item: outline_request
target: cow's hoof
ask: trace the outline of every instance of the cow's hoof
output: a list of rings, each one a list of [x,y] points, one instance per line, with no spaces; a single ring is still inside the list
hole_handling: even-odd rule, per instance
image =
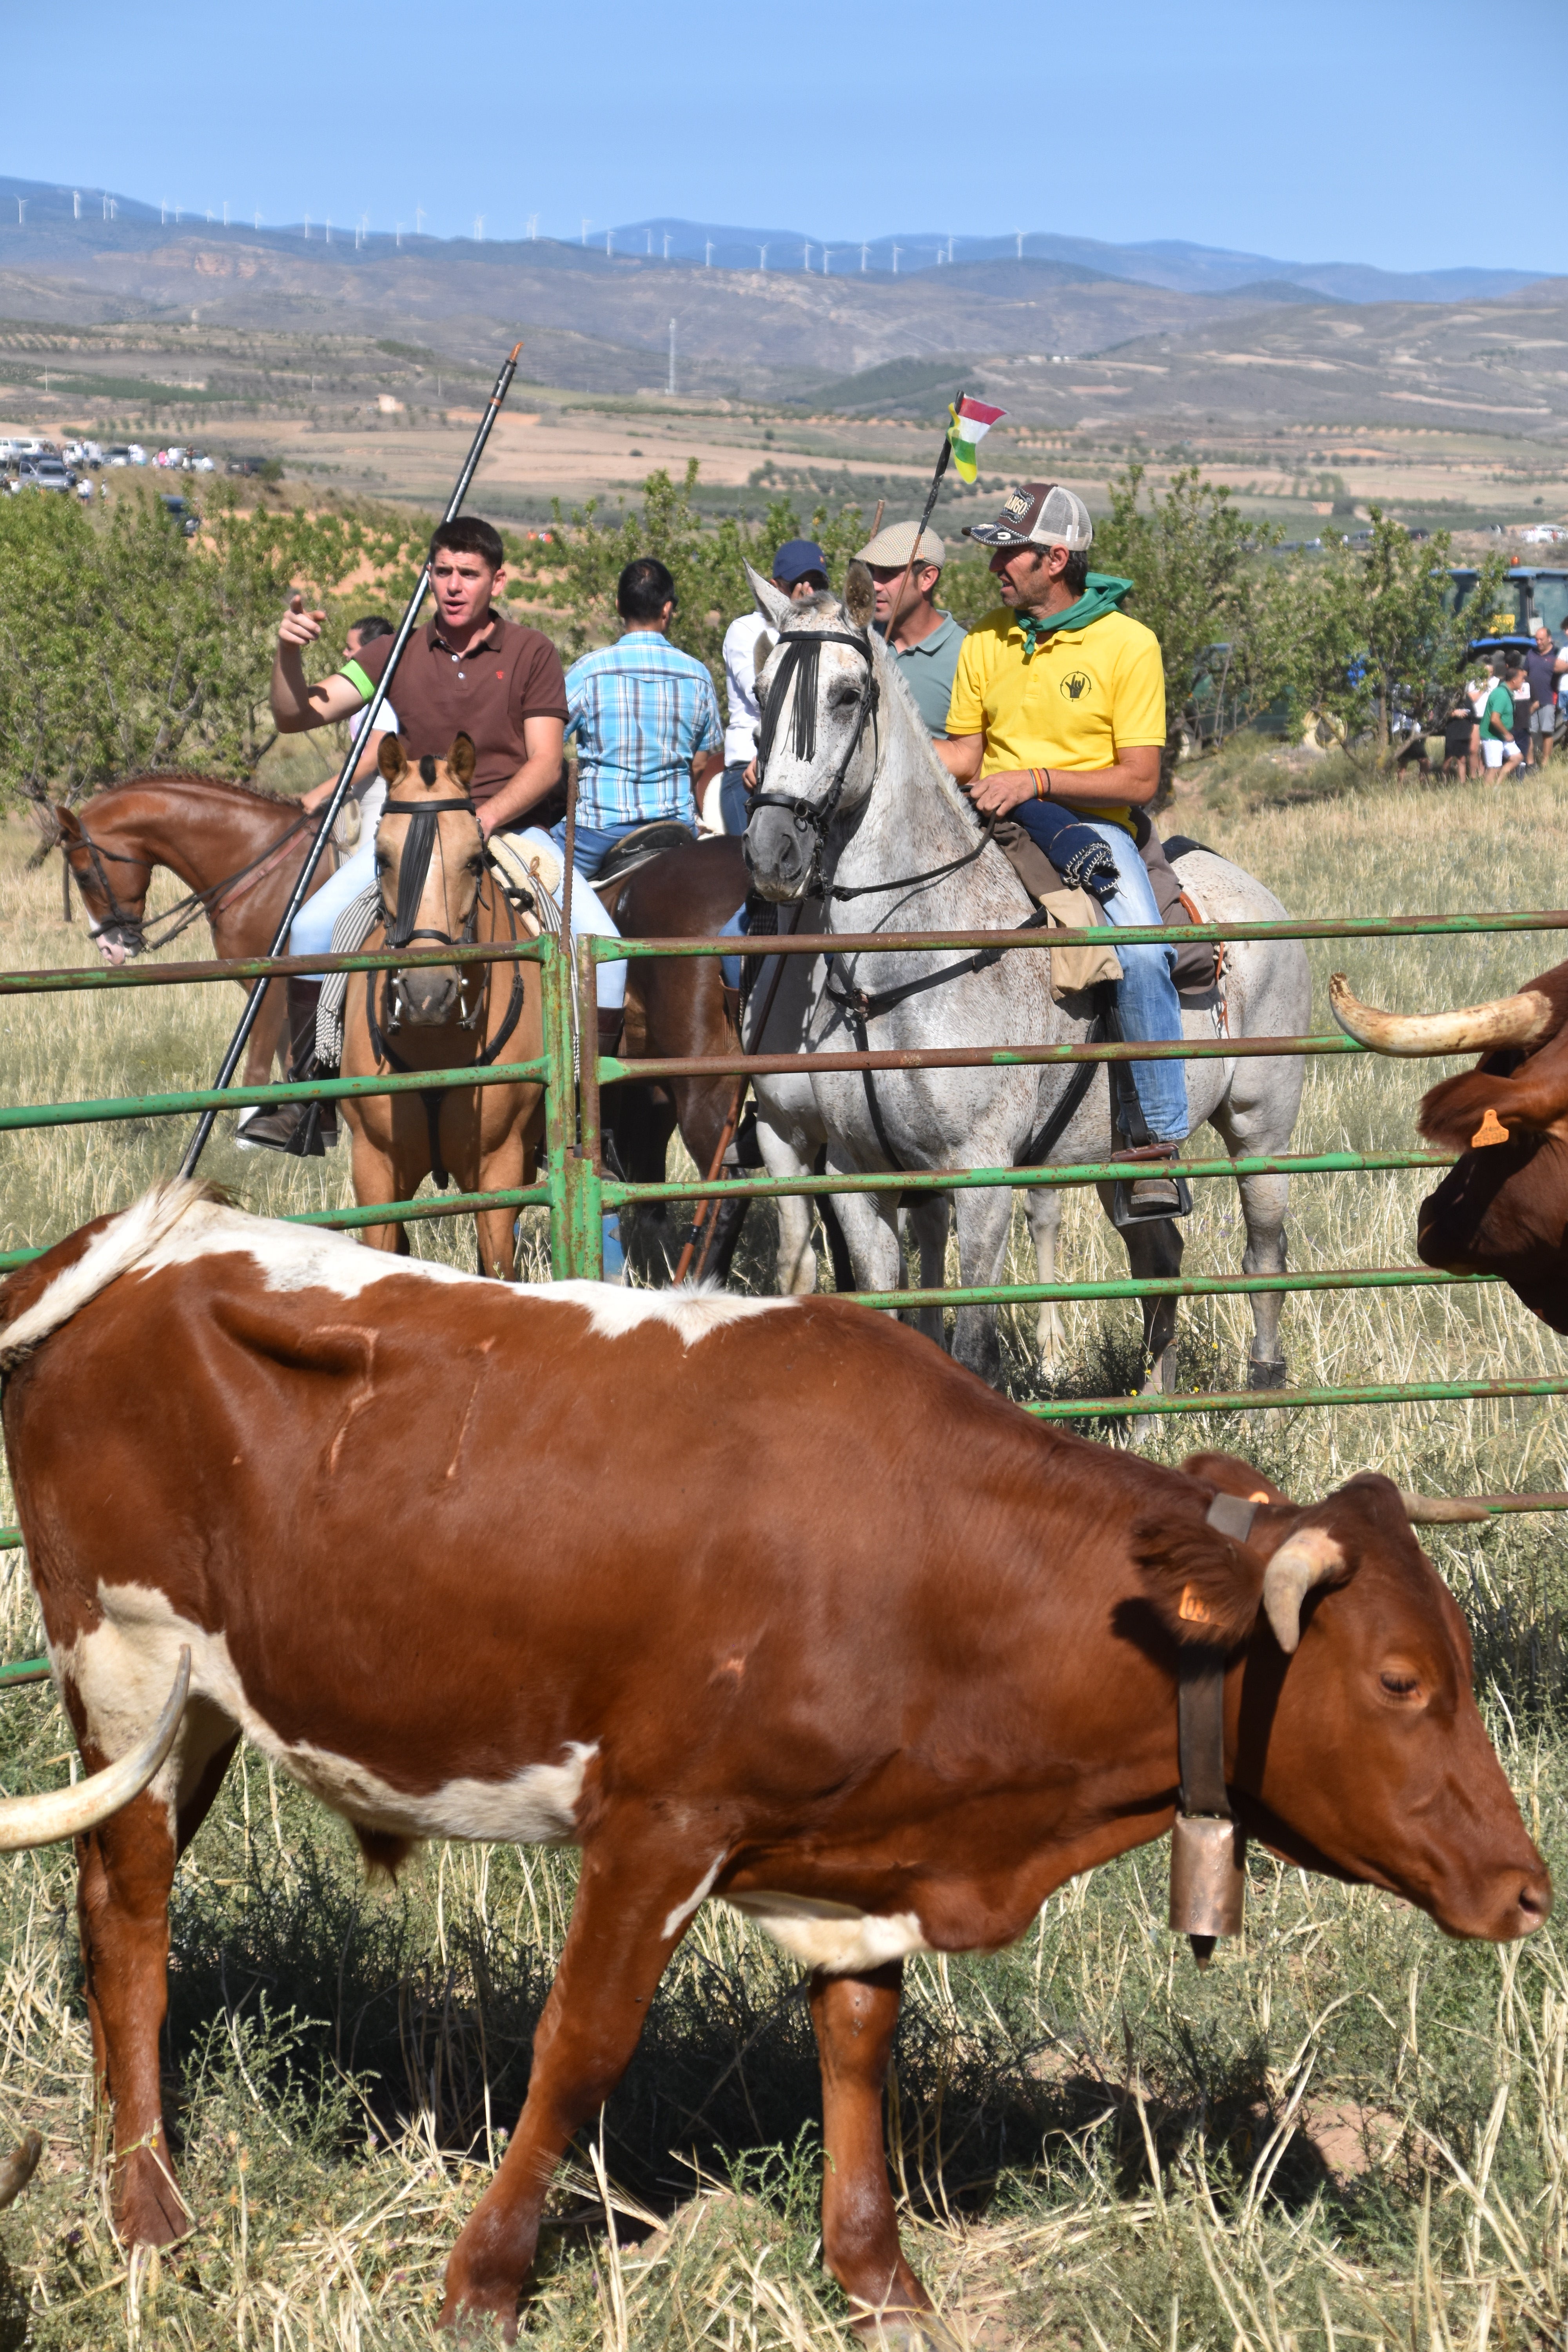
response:
[[[1288,1367],[1284,1359],[1268,1360],[1250,1359],[1248,1364],[1248,1388],[1257,1391],[1283,1389],[1288,1383]]]
[[[126,2158],[114,2200],[116,2227],[122,2241],[129,2245],[164,2246],[175,2243],[191,2232],[195,2224],[170,2174],[147,2148],[138,2147]]]
[[[855,2323],[854,2331],[872,2352],[964,2352],[960,2341],[934,2311],[896,2313],[867,2318]]]

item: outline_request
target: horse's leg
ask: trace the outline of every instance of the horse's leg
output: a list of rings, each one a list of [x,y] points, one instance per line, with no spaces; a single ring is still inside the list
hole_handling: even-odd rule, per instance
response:
[[[506,2340],[515,2340],[517,2303],[534,2257],[542,2209],[557,2162],[573,2136],[614,2091],[636,2047],[652,1997],[693,1907],[711,1882],[716,1829],[673,1826],[659,1807],[624,1802],[609,1807],[585,1843],[568,1933],[533,2042],[532,2062],[521,2118],[495,2177],[463,2229],[447,2265],[444,2324],[488,2314],[499,2318]]]
[[[896,1195],[890,1193],[852,1193],[832,1194],[831,1199],[850,1259],[855,1288],[864,1291],[886,1291],[902,1287],[903,1255],[899,1231]],[[827,1150],[826,1172],[833,1175],[858,1172],[837,1159],[831,1142]]]
[[[965,1287],[994,1286],[1002,1279],[1010,1228],[1013,1195],[1010,1187],[962,1189],[955,1197],[961,1284]],[[959,1306],[955,1310],[952,1354],[993,1387],[1000,1383],[1001,1358],[997,1314],[994,1306]],[[1000,1149],[984,1155],[977,1164],[990,1164],[1005,1160],[1006,1152]]]
[[[1174,1392],[1177,1382],[1175,1338],[1177,1301],[1172,1297],[1154,1297],[1142,1299],[1144,1372],[1139,1394],[1158,1395]],[[1179,1224],[1170,1218],[1140,1222],[1121,1230],[1133,1278],[1166,1278],[1180,1275],[1184,1244]],[[1155,1433],[1156,1415],[1137,1416],[1131,1425],[1131,1442],[1146,1444]],[[1109,1184],[1097,1187],[1107,1215],[1110,1215],[1114,1187]]]
[[[1271,1066],[1262,1058],[1237,1062],[1227,1096],[1211,1115],[1210,1123],[1221,1136],[1230,1158],[1269,1156],[1289,1149],[1295,1106],[1281,1135],[1278,1100],[1266,1096],[1261,1080]],[[1247,1237],[1241,1267],[1246,1274],[1283,1274],[1287,1269],[1286,1220],[1290,1180],[1283,1174],[1256,1174],[1237,1179]],[[1284,1294],[1277,1292],[1252,1294],[1253,1335],[1248,1357],[1247,1385],[1253,1389],[1276,1389],[1287,1383],[1287,1368],[1279,1335]]]
[[[1061,1213],[1061,1194],[1058,1187],[1039,1187],[1026,1195],[1026,1210],[1035,1250],[1038,1282],[1045,1286],[1058,1281],[1058,1254]],[[1057,1302],[1042,1302],[1037,1312],[1037,1337],[1041,1357],[1041,1368],[1047,1378],[1056,1378],[1061,1370],[1066,1349],[1066,1328]]]
[[[445,1134],[457,1129],[449,1164],[459,1191],[490,1192],[521,1188],[526,1157],[521,1088],[503,1087],[480,1089],[471,1113],[462,1098],[450,1095]],[[515,1228],[519,1212],[510,1205],[475,1213],[479,1275],[507,1281],[517,1279]]]
[[[244,1086],[261,1086],[270,1083],[274,1059],[279,1056],[284,1041],[287,1005],[285,982],[275,980],[268,986],[258,1015],[248,1040],[241,1080]],[[251,983],[244,981],[238,984],[247,992]],[[283,1064],[283,1076],[287,1078],[287,1066]]]
[[[951,1220],[949,1196],[944,1193],[921,1193],[913,1197],[906,1213],[915,1237],[919,1255],[919,1286],[922,1289],[940,1289],[943,1286],[946,1268],[946,1249]],[[916,1328],[940,1347],[944,1345],[943,1309],[938,1305],[916,1310]]]
[[[776,1287],[782,1297],[812,1295],[816,1286],[816,1262],[812,1235],[812,1207],[810,1198],[793,1193],[776,1199],[778,1226]],[[758,1102],[757,1141],[767,1175],[778,1179],[796,1178],[813,1172],[814,1155],[805,1135],[771,1096],[760,1096]]]
[[[416,1172],[406,1192],[399,1190],[401,1161],[394,1098],[387,1098],[379,1106],[372,1099],[363,1105],[353,1101],[349,1110],[353,1188],[356,1202],[362,1206],[411,1197],[419,1177]],[[358,1238],[370,1248],[398,1255],[410,1254],[406,1228],[399,1222],[359,1228]],[[370,1128],[363,1113],[374,1111],[373,1108],[383,1108],[389,1115],[387,1134]]]

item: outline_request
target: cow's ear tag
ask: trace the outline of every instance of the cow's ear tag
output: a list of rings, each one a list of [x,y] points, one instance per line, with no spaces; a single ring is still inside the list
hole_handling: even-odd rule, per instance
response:
[[[1212,1612],[1189,1584],[1184,1587],[1178,1605],[1178,1617],[1183,1622],[1205,1623],[1210,1622]]]
[[[1470,1139],[1470,1148],[1475,1149],[1505,1143],[1510,1140],[1508,1131],[1498,1118],[1494,1108],[1489,1104],[1485,1109],[1481,1123]]]

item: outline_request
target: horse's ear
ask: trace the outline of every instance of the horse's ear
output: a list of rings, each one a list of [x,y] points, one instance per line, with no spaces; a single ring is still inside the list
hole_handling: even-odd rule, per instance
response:
[[[868,626],[875,610],[875,591],[870,571],[857,558],[851,562],[847,572],[844,602],[846,613],[854,625],[863,629]]]
[[[473,741],[468,734],[460,731],[456,737],[447,756],[447,764],[449,772],[467,792],[470,784],[477,766],[477,755]]]
[[[62,804],[50,804],[50,813],[58,828],[58,837],[74,841],[81,837],[81,829],[78,819],[69,808]]]
[[[770,581],[764,579],[747,562],[745,569],[757,609],[775,630],[782,629],[793,608],[790,599]]]
[[[754,678],[760,680],[778,641],[766,628],[758,634],[753,649]]]
[[[389,787],[395,786],[407,772],[407,763],[399,737],[392,733],[384,737],[379,750],[377,763],[379,772]]]

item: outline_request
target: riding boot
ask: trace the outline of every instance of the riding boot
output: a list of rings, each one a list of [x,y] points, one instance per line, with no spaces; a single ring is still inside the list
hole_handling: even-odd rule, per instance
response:
[[[320,1157],[339,1139],[335,1105],[330,1101],[322,1103],[287,1103],[258,1108],[250,1117],[243,1117],[236,1139],[244,1148],[267,1148],[293,1156]],[[316,1018],[321,983],[318,981],[290,977],[287,982],[290,1082],[304,1083],[313,1076],[337,1075],[318,1066],[315,1050]]]

